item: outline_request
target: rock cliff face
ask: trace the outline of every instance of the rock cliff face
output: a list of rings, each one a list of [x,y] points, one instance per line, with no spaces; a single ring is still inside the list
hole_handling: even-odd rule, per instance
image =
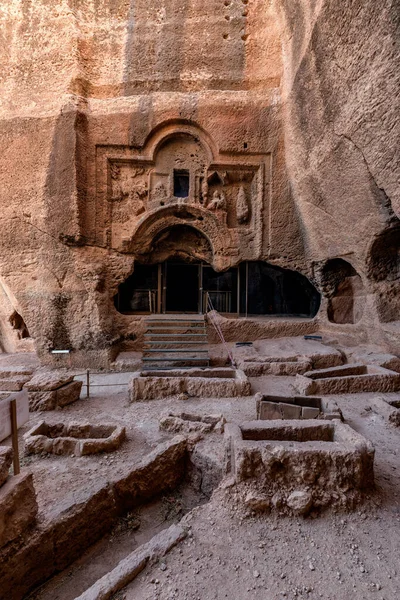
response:
[[[250,3],[244,0],[145,0],[50,0],[28,1],[4,0],[0,12],[2,74],[0,80],[0,197],[3,227],[0,232],[0,340],[4,351],[27,350],[34,344],[44,362],[51,361],[50,349],[70,349],[73,364],[107,365],[125,338],[134,338],[141,319],[119,314],[112,303],[119,285],[132,273],[136,259],[153,262],[168,255],[162,242],[165,231],[190,226],[210,243],[194,242],[188,253],[221,271],[245,261],[261,260],[303,273],[317,285],[324,297],[319,314],[321,326],[378,340],[395,351],[399,328],[399,117],[399,10],[395,0],[377,4],[371,0],[258,0]],[[176,177],[188,189],[179,195]]]

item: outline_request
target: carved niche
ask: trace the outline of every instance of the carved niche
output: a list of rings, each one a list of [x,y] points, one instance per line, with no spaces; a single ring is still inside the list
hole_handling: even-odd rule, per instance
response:
[[[121,250],[130,247],[130,241],[138,228],[148,216],[155,215],[169,207],[179,212],[177,222],[185,224],[183,206],[187,206],[190,214],[190,206],[195,206],[211,215],[227,230],[231,230],[235,240],[234,245],[238,247],[242,236],[245,249],[252,253],[251,247],[260,248],[266,179],[268,173],[266,156],[234,153],[218,154],[208,146],[200,136],[191,131],[170,131],[164,138],[160,137],[158,142],[140,150],[126,147],[110,152],[106,146],[101,151],[107,166],[107,183],[105,188],[100,182],[98,190],[107,189],[107,210],[103,213],[110,227],[107,233],[107,238],[112,247]],[[98,222],[101,223],[101,212],[98,211]]]

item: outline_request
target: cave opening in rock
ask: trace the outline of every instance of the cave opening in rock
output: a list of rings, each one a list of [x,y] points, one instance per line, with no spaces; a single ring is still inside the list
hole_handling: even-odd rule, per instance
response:
[[[369,254],[368,267],[367,272],[376,293],[376,305],[380,321],[384,323],[394,322],[400,320],[400,296],[399,292],[400,282],[400,225],[397,224],[382,233],[374,240]]]
[[[365,293],[361,277],[350,263],[340,258],[336,258],[327,261],[322,270],[322,284],[324,292],[328,299],[328,318],[330,322],[341,324],[352,324],[356,323],[361,319],[364,308],[364,301]]]
[[[114,299],[115,306],[122,314],[173,313],[202,313],[212,309],[225,314],[240,316],[296,317],[311,318],[316,315],[320,304],[320,294],[308,279],[300,273],[274,266],[264,262],[244,262],[223,272],[216,272],[211,265],[201,261],[186,261],[182,259],[172,258],[161,263],[150,265],[136,263],[134,272],[119,287],[118,292]]]
[[[16,311],[14,311],[9,318],[9,321],[13,329],[17,331],[18,339],[25,339],[30,338],[30,334],[24,320],[20,314]]]

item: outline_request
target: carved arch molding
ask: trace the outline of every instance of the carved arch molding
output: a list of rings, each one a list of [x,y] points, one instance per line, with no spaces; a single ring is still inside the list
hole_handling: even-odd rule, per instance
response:
[[[221,152],[209,134],[195,124],[187,122],[174,122],[161,125],[152,132],[142,148],[118,146],[96,146],[96,243],[123,253],[129,253],[140,259],[152,251],[153,240],[168,228],[186,225],[198,230],[210,243],[212,251],[212,263],[215,269],[222,270],[242,260],[254,260],[260,257],[269,240],[265,238],[265,225],[269,223],[271,165],[270,154],[243,152]]]

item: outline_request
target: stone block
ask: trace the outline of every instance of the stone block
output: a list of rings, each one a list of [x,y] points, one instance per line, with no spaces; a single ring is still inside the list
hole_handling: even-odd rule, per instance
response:
[[[13,452],[11,448],[2,446],[0,449],[0,487],[5,483],[7,479],[9,474],[9,470],[12,464]]]
[[[61,423],[48,424],[44,421],[41,421],[24,435],[25,448],[28,453],[51,453],[59,455],[66,454],[78,456],[93,454],[101,452],[111,452],[117,450],[125,438],[125,428],[115,424],[95,424],[76,422],[72,422],[67,424]]]
[[[44,372],[37,372],[24,387],[29,391],[38,391],[42,392],[55,390],[73,381],[74,376],[72,375],[57,371],[48,371]]]
[[[344,508],[353,508],[362,498],[363,493],[372,487],[374,482],[373,467],[374,449],[371,443],[349,427],[336,420],[330,422],[318,420],[276,421],[263,421],[257,420],[237,426],[232,424],[226,427],[226,443],[227,471],[234,475],[237,485],[243,488],[243,500],[249,492],[262,496],[270,500],[272,505],[282,513],[297,514],[305,514],[313,506],[317,508],[327,508],[334,505]]]
[[[63,407],[72,403],[79,400],[82,386],[83,385],[81,381],[72,381],[61,387],[56,390],[56,405],[59,407]]]
[[[48,391],[46,392],[29,392],[29,408],[31,412],[42,411],[48,411],[55,410],[56,406],[56,391]]]
[[[163,398],[187,393],[191,397],[234,397],[251,395],[251,385],[243,371],[229,368],[210,368],[202,370],[195,368],[186,370],[176,369],[170,371],[148,372],[135,372],[130,384],[130,402]]]
[[[185,470],[185,462],[187,451],[187,442],[185,437],[178,435],[168,442],[161,444],[143,460],[139,464],[128,476],[122,478],[115,482],[114,489],[118,505],[119,505],[121,512],[128,510],[151,498],[160,494],[165,491],[173,489],[183,478]]]
[[[263,420],[267,420],[282,419],[282,414],[280,408],[280,404],[278,403],[265,401],[260,403],[259,419]]]
[[[302,419],[314,419],[319,417],[320,411],[318,408],[304,406],[301,410],[302,413],[301,416]]]
[[[29,376],[14,376],[4,379],[0,379],[0,391],[7,391],[14,392],[21,391],[23,387],[29,379]]]
[[[298,391],[304,395],[323,395],[368,392],[394,392],[400,390],[400,374],[378,366],[373,365],[355,364],[350,364],[326,369],[316,370],[307,372],[303,375],[296,375],[295,386]]]
[[[82,383],[81,381],[71,381],[56,389],[47,391],[28,391],[29,397],[30,411],[48,411],[63,407],[76,401],[79,400]],[[34,387],[38,387],[37,383]]]
[[[280,407],[283,420],[284,419],[300,419],[302,415],[302,407],[291,404],[284,403],[280,403]]]
[[[26,597],[27,593],[39,584],[45,581],[53,575],[55,571],[54,560],[54,549],[53,540],[50,528],[33,527],[23,541],[23,544],[11,543],[0,550],[0,598],[16,600],[21,600]]]
[[[0,548],[24,533],[25,530],[35,522],[38,509],[34,487],[32,474],[23,474],[11,477],[0,489]]]

